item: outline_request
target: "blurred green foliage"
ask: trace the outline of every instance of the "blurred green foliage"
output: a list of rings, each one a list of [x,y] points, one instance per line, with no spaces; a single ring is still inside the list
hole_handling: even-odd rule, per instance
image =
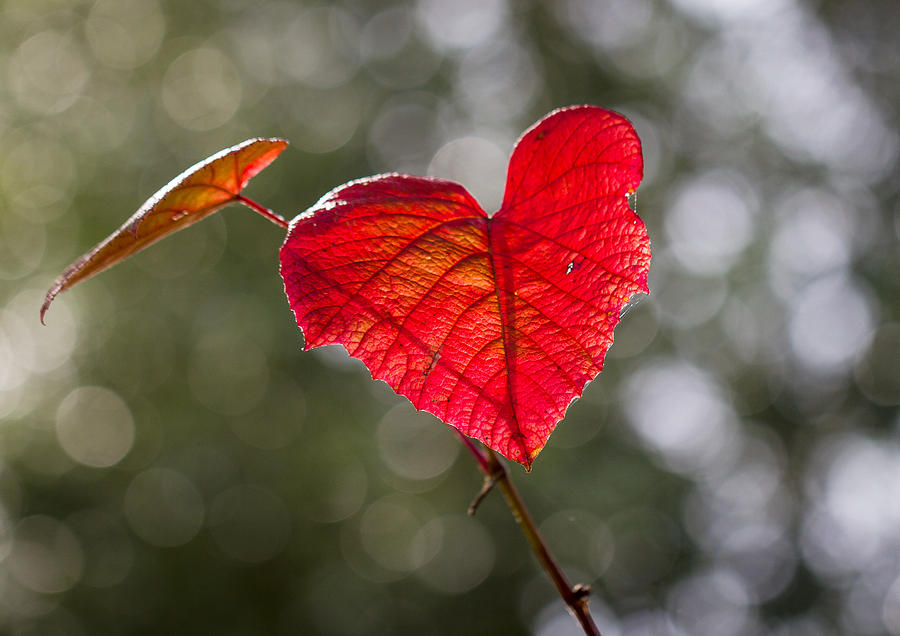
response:
[[[893,3],[676,0],[440,0],[316,3],[233,0],[5,0],[0,7],[0,632],[14,634],[182,634],[577,634],[498,496],[490,497],[473,520],[464,514],[481,478],[446,427],[412,408],[339,351],[304,352],[276,270],[282,231],[236,206],[59,297],[42,328],[37,317],[43,293],[61,269],[119,225],[144,199],[188,165],[253,135],[286,137],[294,145],[250,184],[248,195],[289,217],[347,180],[389,170],[461,180],[489,210],[499,203],[508,151],[522,130],[554,107],[591,102],[630,116],[644,142],[646,176],[637,201],[653,241],[652,293],[634,306],[620,325],[603,373],[574,404],[530,473],[513,476],[571,579],[594,586],[593,609],[604,634],[900,634],[900,205],[898,199],[899,8]]]

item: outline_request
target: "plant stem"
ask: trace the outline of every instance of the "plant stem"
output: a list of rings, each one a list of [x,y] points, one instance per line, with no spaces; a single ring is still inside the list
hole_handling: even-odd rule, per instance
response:
[[[235,198],[236,201],[241,203],[262,215],[270,221],[283,228],[287,229],[289,225],[288,221],[276,213],[248,198],[238,194]]]
[[[589,587],[579,585],[571,586],[552,554],[534,522],[525,504],[514,485],[505,466],[496,453],[487,447],[483,453],[464,435],[456,431],[466,447],[472,453],[485,476],[485,485],[469,509],[469,514],[474,514],[479,503],[494,485],[498,485],[514,517],[520,526],[538,560],[547,573],[570,612],[577,620],[587,636],[601,636],[600,632],[593,620],[588,605]]]
[[[485,476],[484,487],[470,507],[469,514],[474,515],[478,506],[494,485],[498,485],[514,517],[520,526],[538,560],[552,581],[565,604],[581,626],[587,636],[602,636],[592,618],[588,606],[589,587],[580,585],[572,587],[546,545],[521,497],[512,482],[505,466],[496,454],[487,447],[484,453],[466,436],[454,428],[459,438],[475,459]],[[234,199],[257,212],[280,227],[287,229],[290,225],[284,218],[252,200],[239,194]]]
[[[452,426],[451,428],[457,435],[463,444],[473,456],[479,465],[479,467],[487,478],[490,476],[491,470],[486,457],[477,446],[473,443],[469,437],[465,435]]]

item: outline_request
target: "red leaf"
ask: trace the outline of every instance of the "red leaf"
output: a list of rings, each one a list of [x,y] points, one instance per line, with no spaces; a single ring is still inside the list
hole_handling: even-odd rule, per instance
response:
[[[445,180],[399,175],[383,175],[346,184],[328,193],[313,207],[293,220],[280,254],[285,290],[308,348],[337,343],[366,364],[374,378],[381,379],[416,405],[528,468],[573,399],[600,372],[623,306],[635,292],[645,292],[651,252],[645,227],[626,201],[643,176],[640,143],[631,124],[618,114],[595,107],[585,106],[554,111],[524,134],[511,157],[503,206],[490,218],[462,186]]]
[[[250,179],[270,164],[287,147],[287,141],[280,139],[258,139],[248,140],[222,151],[187,169],[145,202],[138,211],[115,232],[71,265],[56,280],[48,292],[41,310],[41,321],[53,300],[59,293],[88,278],[112,266],[170,234],[199,221],[225,206],[240,199],[240,194]],[[246,201],[252,207],[263,214],[267,212]]]

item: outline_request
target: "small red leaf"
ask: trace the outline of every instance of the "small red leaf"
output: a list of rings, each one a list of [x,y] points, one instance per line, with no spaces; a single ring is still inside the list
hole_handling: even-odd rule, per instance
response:
[[[573,400],[600,371],[623,306],[635,292],[645,292],[650,258],[649,240],[643,222],[630,210],[626,197],[636,189],[642,176],[641,144],[631,124],[619,114],[587,105],[555,111],[522,135],[511,157],[503,206],[490,218],[462,186],[445,180],[386,174],[336,188],[293,221],[280,255],[285,290],[308,348],[337,343],[366,364],[374,378],[381,379],[416,405],[528,468]]]
[[[287,141],[275,138],[259,139],[245,141],[222,151],[187,169],[145,202],[138,211],[115,232],[67,268],[49,289],[41,310],[41,322],[54,297],[79,282],[112,266],[164,237],[201,220],[230,203],[239,200],[239,195],[250,179],[270,164],[287,147]]]

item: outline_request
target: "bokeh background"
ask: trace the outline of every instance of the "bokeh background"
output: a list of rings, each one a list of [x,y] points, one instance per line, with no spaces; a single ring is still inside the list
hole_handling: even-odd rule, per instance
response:
[[[498,496],[492,494],[474,519],[464,513],[482,478],[445,425],[413,409],[338,349],[304,353],[276,271],[283,231],[242,208],[231,208],[59,297],[42,328],[37,318],[44,291],[63,268],[115,228],[160,186],[193,162],[251,136],[283,136],[293,145],[247,189],[249,195],[290,218],[341,182],[388,170],[461,180],[490,211],[500,203],[507,155],[520,132],[555,107],[591,102],[631,117],[644,143],[646,174],[637,202],[654,244],[649,295],[633,305],[619,327],[603,373],[571,408],[529,475],[513,466],[515,480],[571,580],[593,585],[592,609],[605,635],[900,634],[900,233],[898,111],[900,100],[900,5],[893,1],[763,0],[457,0],[304,2],[233,0],[5,0],[0,15],[0,632],[12,634],[578,634]]]

